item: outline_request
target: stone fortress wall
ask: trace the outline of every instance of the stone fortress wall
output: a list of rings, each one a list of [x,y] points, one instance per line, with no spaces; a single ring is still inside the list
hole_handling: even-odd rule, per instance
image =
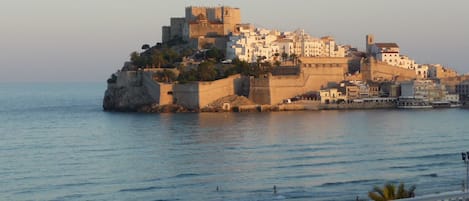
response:
[[[156,104],[160,105],[177,104],[183,106],[189,109],[200,109],[220,98],[232,95],[246,95],[249,88],[249,78],[238,74],[227,77],[228,78],[207,82],[195,82],[184,84],[176,84],[156,82],[152,79],[153,72],[140,71],[120,71],[116,73],[117,78],[115,83],[108,83],[108,91],[116,93],[108,95],[118,97],[112,97],[113,100],[119,100],[113,105],[124,106],[129,104],[133,105],[132,108],[147,104]]]
[[[360,71],[362,75],[362,80],[381,81],[398,81],[416,79],[417,76],[414,70],[406,69],[390,65],[386,63],[377,61],[371,58],[371,59],[363,61],[360,68]]]
[[[238,74],[239,75],[234,75],[224,79],[208,82],[198,82],[183,84],[177,84],[173,85],[173,91],[174,103],[181,105],[188,108],[194,108],[199,109],[204,107],[216,100],[226,96],[233,95],[239,95],[242,93],[243,85],[245,85],[247,81],[247,78],[242,76]]]
[[[251,78],[250,83],[250,89],[249,98],[254,102],[260,104],[267,104],[269,105],[281,103],[285,99],[313,91],[317,91],[328,86],[332,82],[339,82],[343,80],[348,68],[348,58],[339,58],[311,57],[309,58],[303,57],[299,59],[301,71],[298,75],[285,75],[275,76],[269,75],[265,77],[255,78]]]

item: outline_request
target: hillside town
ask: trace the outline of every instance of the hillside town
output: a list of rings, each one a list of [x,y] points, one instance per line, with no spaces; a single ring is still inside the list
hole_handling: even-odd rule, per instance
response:
[[[401,47],[393,42],[376,42],[372,33],[364,36],[366,50],[359,50],[349,45],[341,45],[331,36],[314,37],[302,30],[283,31],[260,28],[248,23],[241,23],[241,9],[226,6],[212,7],[197,7],[191,6],[185,8],[185,17],[171,17],[169,26],[162,26],[162,42],[152,46],[144,44],[141,52],[133,52],[123,67],[109,78],[103,104],[104,110],[137,111],[241,111],[256,110],[260,111],[310,109],[314,110],[323,109],[418,108],[465,107],[469,92],[469,75],[459,75],[455,70],[440,64],[419,64],[409,56],[401,54]]]

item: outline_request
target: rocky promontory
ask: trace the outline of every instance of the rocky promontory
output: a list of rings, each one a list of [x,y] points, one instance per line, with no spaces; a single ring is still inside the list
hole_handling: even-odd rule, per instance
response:
[[[103,109],[107,111],[125,111],[132,112],[141,110],[142,107],[146,107],[153,104],[154,102],[153,98],[147,93],[147,89],[143,86],[121,86],[110,84],[108,84],[108,88],[106,89],[103,101]]]

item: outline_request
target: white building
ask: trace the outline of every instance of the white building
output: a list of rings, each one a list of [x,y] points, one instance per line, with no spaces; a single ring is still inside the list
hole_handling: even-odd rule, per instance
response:
[[[413,80],[411,81],[402,82],[401,85],[401,97],[417,97],[421,98],[425,101],[439,101],[447,99],[454,99],[454,97],[452,96],[448,96],[448,93],[445,86],[435,83],[431,80]]]
[[[330,104],[328,103],[333,103],[346,102],[347,100],[347,96],[341,92],[336,88],[330,88],[332,89],[328,89],[320,90],[320,95],[321,103]]]
[[[426,65],[421,65],[417,64],[414,60],[404,55],[400,55],[400,50],[399,46],[395,43],[375,43],[373,35],[367,35],[366,40],[367,54],[368,54],[376,58],[377,61],[384,62],[390,65],[412,70],[414,70],[418,78],[422,79],[426,79],[432,76],[429,76],[430,67]]]
[[[372,46],[371,51],[373,56],[374,55],[377,60],[380,61],[388,63],[389,65],[398,66],[400,60],[399,47],[396,43],[376,43]]]
[[[226,55],[227,59],[233,59],[237,57],[241,60],[249,62],[257,62],[257,60],[270,61],[278,61],[282,59],[282,55],[289,57],[293,55],[309,57],[345,57],[345,48],[336,44],[334,39],[329,36],[321,38],[322,39],[312,37],[304,32],[303,30],[297,30],[294,32],[286,32],[282,33],[265,29],[241,29],[239,35],[230,36],[227,46]]]
[[[249,62],[256,62],[258,59],[270,61],[274,60],[275,55],[279,52],[279,47],[272,43],[277,39],[276,32],[264,29],[256,29],[252,31],[250,30],[242,30],[239,35],[230,36],[229,40],[227,43],[226,57],[229,59],[233,59],[237,57],[241,60]]]
[[[397,66],[408,69],[415,70],[418,66],[418,64],[412,59],[407,56],[403,55],[400,55]]]
[[[416,69],[415,67],[416,74],[418,78],[423,79],[427,79],[429,74],[429,69],[428,65],[418,65]]]
[[[319,39],[307,34],[302,30],[299,29],[293,32],[286,32],[282,34],[279,43],[284,43],[290,40],[289,48],[284,49],[280,48],[281,52],[290,55],[294,54],[298,56],[311,57],[345,57],[345,47],[337,45],[334,39],[330,36],[326,36]],[[286,44],[280,47],[286,47]]]

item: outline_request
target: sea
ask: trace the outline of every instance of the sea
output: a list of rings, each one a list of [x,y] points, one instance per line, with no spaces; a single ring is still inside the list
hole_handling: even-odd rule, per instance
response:
[[[407,186],[416,185],[416,195],[420,196],[434,193],[462,190],[466,176],[466,165],[461,157],[461,152],[469,151],[468,109],[396,110],[311,111],[248,113],[193,113],[153,114],[106,112],[101,109],[106,83],[0,83],[0,200],[82,200],[95,201],[118,200],[167,201],[221,201],[314,200],[325,201],[368,200],[367,194],[375,186],[382,186],[387,182],[398,184],[403,181]]]

